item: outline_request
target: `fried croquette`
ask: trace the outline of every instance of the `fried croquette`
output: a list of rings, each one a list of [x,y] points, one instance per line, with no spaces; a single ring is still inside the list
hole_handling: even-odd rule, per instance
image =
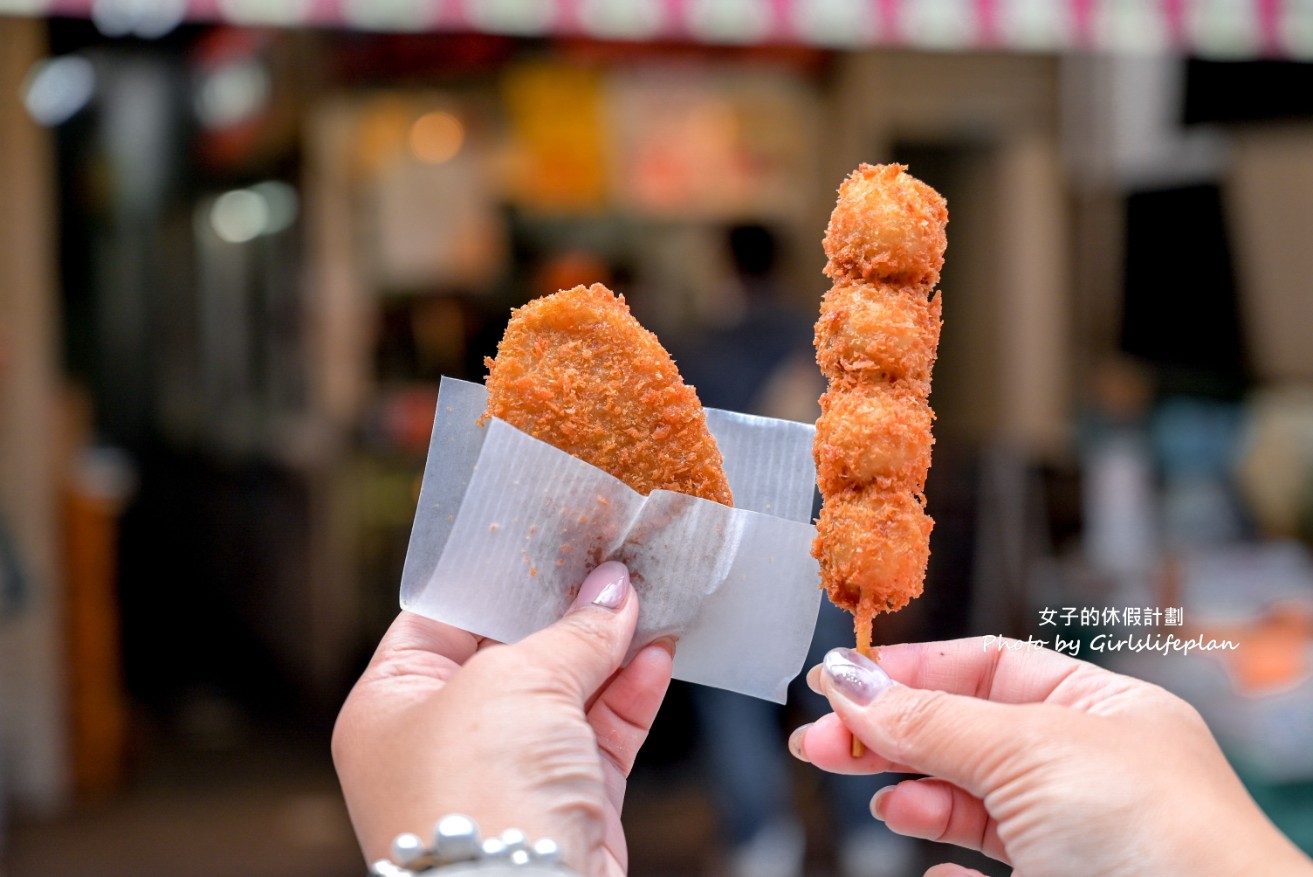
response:
[[[870,651],[873,615],[900,609],[922,592],[933,521],[926,513],[923,492],[931,458],[933,413],[928,401],[941,324],[941,300],[935,288],[943,265],[948,213],[943,197],[897,165],[861,166],[843,182],[825,235],[826,274],[835,284],[824,297],[815,331],[816,358],[828,382],[814,444],[818,483],[823,499],[813,551],[821,566],[822,582],[832,602],[854,614],[859,651]]]
[[[683,382],[671,357],[653,334],[638,323],[622,298],[598,283],[545,296],[514,310],[494,358],[487,360],[488,415],[498,417],[525,432],[610,473],[644,495],[656,489],[671,490],[733,505],[718,446],[707,428],[705,413],[694,389]]]

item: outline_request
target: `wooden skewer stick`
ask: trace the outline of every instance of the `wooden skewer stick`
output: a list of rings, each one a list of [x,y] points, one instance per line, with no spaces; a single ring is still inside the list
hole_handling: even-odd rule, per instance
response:
[[[865,657],[870,657],[872,649],[872,619],[870,613],[865,611],[859,611],[856,620],[856,639],[857,651]],[[851,752],[853,758],[861,757],[865,752],[864,744],[854,735],[852,739]]]

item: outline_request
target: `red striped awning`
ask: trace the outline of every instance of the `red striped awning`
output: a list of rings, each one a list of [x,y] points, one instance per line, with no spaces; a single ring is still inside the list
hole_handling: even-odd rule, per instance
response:
[[[561,34],[623,40],[683,39],[726,44],[793,43],[838,48],[884,45],[940,50],[999,49],[1034,51],[1078,51],[1185,52],[1211,58],[1281,57],[1313,60],[1313,0],[0,0],[0,14],[91,16],[107,29],[147,36],[187,18],[257,25],[310,25],[385,31],[471,31],[528,36]]]

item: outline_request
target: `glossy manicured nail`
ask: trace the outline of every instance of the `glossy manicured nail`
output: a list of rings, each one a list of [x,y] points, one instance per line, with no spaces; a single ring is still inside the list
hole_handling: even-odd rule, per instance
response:
[[[844,648],[836,648],[827,653],[823,662],[823,673],[831,689],[858,705],[866,705],[893,683],[890,677],[875,663],[855,650]]]
[[[870,806],[870,811],[873,817],[881,821],[885,821],[884,808],[887,797],[896,786],[890,785],[882,788],[876,792],[871,801]]]
[[[808,730],[814,723],[806,723],[793,731],[788,740],[788,748],[793,756],[804,762],[809,762],[803,750],[803,740]]]
[[[585,578],[575,599],[573,609],[592,605],[614,610],[623,604],[630,589],[629,575],[626,565],[617,561],[608,561],[598,566]]]

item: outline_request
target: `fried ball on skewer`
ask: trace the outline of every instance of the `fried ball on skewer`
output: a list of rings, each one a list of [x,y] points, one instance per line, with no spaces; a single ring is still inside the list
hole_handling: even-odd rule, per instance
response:
[[[818,363],[831,384],[850,385],[884,379],[904,379],[926,383],[926,394],[936,356],[941,323],[941,301],[938,294],[928,300],[920,287],[903,288],[871,283],[859,283],[850,285],[837,285],[824,295],[815,334]]]
[[[896,490],[907,488],[922,493],[931,458],[933,412],[923,395],[895,383],[861,387],[849,392],[827,392],[821,399],[822,413],[816,424],[815,450],[818,457],[818,481],[823,496],[837,496],[848,489],[879,483]]]
[[[823,244],[828,263],[824,273],[836,282],[865,281],[900,286],[916,286],[931,290],[938,282],[946,247],[947,206],[943,198],[929,186],[906,173],[906,167],[898,164],[874,165],[863,164],[842,183]]]
[[[818,527],[827,537],[818,541],[818,558],[831,602],[855,615],[858,641],[869,649],[871,621],[876,613],[897,611],[922,593],[933,521],[926,513],[920,495],[904,490],[889,490],[874,485],[851,489],[825,499]]]

